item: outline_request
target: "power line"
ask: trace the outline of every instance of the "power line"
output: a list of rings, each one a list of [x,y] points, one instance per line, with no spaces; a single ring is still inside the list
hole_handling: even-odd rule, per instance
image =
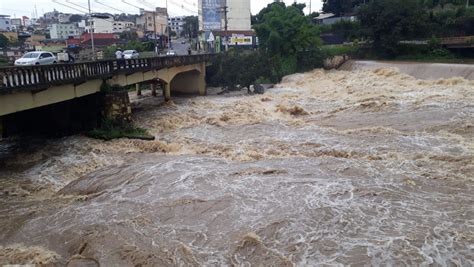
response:
[[[82,13],[86,13],[87,15],[87,12],[84,12],[84,11],[70,6],[62,3],[59,3],[58,0],[52,0],[52,2],[53,2],[60,5],[64,6],[70,9],[78,11]],[[93,17],[96,19],[98,19],[110,22],[114,22],[113,20],[109,20],[104,18]],[[81,8],[86,9],[86,8],[81,7]],[[99,13],[97,12],[93,11],[96,13]]]
[[[118,9],[111,6],[105,4],[97,0],[95,0],[95,2],[101,5],[114,10],[127,14],[129,13],[123,10]]]

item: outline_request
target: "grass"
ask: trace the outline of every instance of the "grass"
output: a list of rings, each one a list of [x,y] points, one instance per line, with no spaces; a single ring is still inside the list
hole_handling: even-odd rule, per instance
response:
[[[341,55],[349,55],[353,54],[358,51],[358,46],[344,45],[324,45],[323,47],[322,45],[322,50],[327,56],[331,57]]]
[[[107,141],[115,139],[124,138],[135,139],[150,140],[154,140],[154,136],[151,136],[146,129],[135,127],[131,124],[127,123],[117,123],[107,120],[102,122],[100,127],[93,130],[87,133],[86,135],[91,138],[103,140]]]

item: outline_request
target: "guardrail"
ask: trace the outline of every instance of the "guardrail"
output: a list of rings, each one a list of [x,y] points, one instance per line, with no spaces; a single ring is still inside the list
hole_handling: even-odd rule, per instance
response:
[[[124,60],[120,63],[116,60],[105,60],[90,62],[71,64],[61,64],[32,66],[0,67],[0,94],[9,92],[13,90],[42,90],[54,85],[71,84],[69,83],[79,84],[92,79],[107,79],[117,74],[127,73],[143,72],[178,66],[187,65],[208,61],[214,56],[211,54],[165,57],[155,57],[149,58]]]
[[[446,45],[466,44],[474,44],[474,36],[465,36],[463,37],[455,37],[441,38],[440,40],[441,44]]]

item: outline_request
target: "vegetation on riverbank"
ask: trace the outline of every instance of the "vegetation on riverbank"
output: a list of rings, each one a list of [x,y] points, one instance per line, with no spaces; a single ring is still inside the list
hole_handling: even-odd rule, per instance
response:
[[[240,85],[246,87],[257,81],[261,83],[278,83],[283,76],[297,72],[323,66],[323,58],[318,28],[311,22],[310,16],[305,16],[303,10],[305,6],[301,4],[294,4],[288,7],[282,2],[277,2],[267,6],[255,17],[253,26],[259,38],[259,49],[254,51],[244,51],[235,49],[216,57],[212,65],[207,72],[208,84],[215,86],[229,86]]]
[[[103,120],[100,127],[86,133],[87,136],[93,138],[107,141],[115,139],[124,138],[134,139],[151,140],[155,140],[154,136],[150,135],[147,130],[142,128],[136,127],[129,123],[121,122],[116,122],[109,120]]]
[[[464,6],[457,0],[440,2],[435,0],[429,1],[397,0],[363,1],[329,0],[325,2],[325,11],[341,15],[349,13],[354,14],[359,18],[355,21],[344,20],[332,25],[316,25],[311,21],[315,14],[305,16],[304,12],[305,4],[295,4],[288,6],[281,2],[276,2],[269,5],[251,19],[259,40],[259,50],[249,51],[235,49],[217,56],[208,70],[208,84],[215,86],[231,86],[239,85],[246,87],[255,82],[279,82],[283,76],[297,72],[302,72],[313,68],[322,67],[325,59],[340,55],[348,55],[353,58],[375,60],[389,60],[422,61],[457,63],[473,62],[474,56],[471,52],[449,50],[442,46],[439,38],[454,35],[474,35],[474,8]],[[349,41],[351,45],[322,45],[319,34],[333,34],[338,35]],[[410,43],[413,39],[420,41]],[[429,40],[426,44],[423,40]]]

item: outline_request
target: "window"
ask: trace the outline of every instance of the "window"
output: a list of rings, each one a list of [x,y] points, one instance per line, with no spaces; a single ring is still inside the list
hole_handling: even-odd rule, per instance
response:
[[[41,58],[49,58],[53,56],[49,53],[43,53],[42,55],[41,53]]]
[[[9,21],[5,21],[5,24],[9,24]]]

